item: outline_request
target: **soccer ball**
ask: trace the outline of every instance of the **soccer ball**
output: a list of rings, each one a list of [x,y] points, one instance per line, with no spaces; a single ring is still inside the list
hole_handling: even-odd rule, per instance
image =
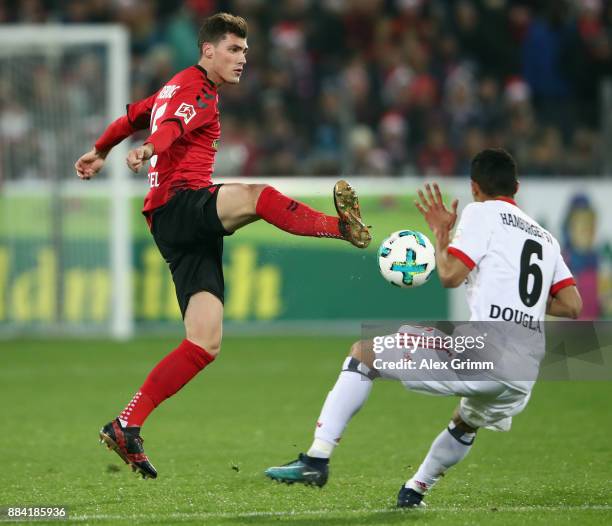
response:
[[[393,233],[382,243],[378,251],[379,268],[382,275],[392,285],[405,288],[420,286],[427,282],[435,268],[435,250],[429,239],[422,233],[410,230],[402,230]]]

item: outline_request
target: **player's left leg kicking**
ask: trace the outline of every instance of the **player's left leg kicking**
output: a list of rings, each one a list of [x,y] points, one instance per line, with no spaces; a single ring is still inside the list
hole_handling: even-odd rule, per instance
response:
[[[153,213],[153,236],[172,273],[185,326],[186,338],[150,372],[142,386],[119,416],[100,430],[100,440],[144,477],[157,478],[157,473],[144,451],[140,430],[149,414],[162,402],[175,394],[197,374],[212,362],[219,353],[221,344],[224,291],[221,257],[224,236],[258,219],[263,219],[279,228],[295,235],[343,239],[360,248],[367,247],[371,239],[368,228],[362,223],[358,199],[352,187],[345,181],[339,181],[334,188],[333,197],[338,216],[328,216],[282,194],[272,187],[265,185],[235,184],[221,185],[196,191],[179,192],[161,209]]]
[[[468,382],[440,382],[419,379],[413,382],[404,382],[407,388],[430,394],[445,395],[476,395],[478,390],[485,400],[476,401],[463,397],[448,426],[434,440],[426,457],[414,475],[401,487],[397,497],[397,506],[403,508],[424,507],[423,498],[445,472],[465,458],[473,444],[478,427],[465,421],[464,412],[478,422],[480,413],[493,415],[491,421],[483,420],[483,424],[494,424],[495,418],[502,420],[509,415],[517,413],[525,406],[527,399],[519,393],[507,393],[508,389],[498,382],[475,382],[470,386]],[[286,483],[302,483],[321,487],[326,484],[329,474],[329,460],[351,418],[358,412],[368,399],[374,380],[381,375],[373,367],[374,356],[371,341],[361,341],[354,344],[344,362],[339,378],[327,397],[316,425],[314,441],[306,454],[300,454],[297,459],[284,465],[267,468],[265,474],[271,479]],[[505,396],[495,417],[495,399],[500,396]]]
[[[339,180],[333,188],[333,200],[338,216],[331,216],[320,212],[283,194],[271,186],[258,184],[227,184],[220,187],[217,208],[220,220],[228,231],[232,232],[254,221],[261,219],[293,235],[344,239],[359,248],[366,248],[372,240],[369,231],[362,221],[358,198],[352,186],[344,180]]]

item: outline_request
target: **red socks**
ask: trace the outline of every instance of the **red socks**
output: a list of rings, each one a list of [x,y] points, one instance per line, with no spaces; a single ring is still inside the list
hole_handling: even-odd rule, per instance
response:
[[[121,413],[118,417],[123,427],[131,426],[140,427],[144,422],[147,417],[153,410],[156,406],[151,399],[140,391],[138,391],[134,396],[128,405]]]
[[[304,204],[294,200],[282,194],[272,187],[266,187],[261,193],[256,206],[256,213],[267,222],[285,231],[295,235],[318,237],[342,238],[339,228],[339,219],[335,216],[330,216],[315,210]]]
[[[122,425],[131,427],[133,426],[140,427],[154,408],[177,392],[185,385],[200,371],[213,361],[214,357],[205,350],[185,338],[177,348],[160,361],[154,369],[150,372],[142,386],[119,417]]]

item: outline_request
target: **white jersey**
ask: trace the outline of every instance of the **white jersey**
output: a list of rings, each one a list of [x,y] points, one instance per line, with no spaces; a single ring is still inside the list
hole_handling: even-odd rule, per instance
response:
[[[512,354],[521,372],[513,371],[506,378],[514,374],[518,377],[506,382],[522,390],[528,389],[533,382],[525,383],[525,367],[530,364],[528,368],[537,376],[537,370],[544,353],[544,336],[541,324],[545,316],[548,297],[555,294],[563,288],[576,283],[562,257],[558,241],[545,229],[519,208],[510,197],[468,204],[463,211],[454,237],[448,249],[448,253],[458,258],[471,269],[466,282],[466,291],[472,322],[488,322],[498,320],[505,323],[487,323],[487,327],[502,328],[507,332],[501,352],[513,364]]]

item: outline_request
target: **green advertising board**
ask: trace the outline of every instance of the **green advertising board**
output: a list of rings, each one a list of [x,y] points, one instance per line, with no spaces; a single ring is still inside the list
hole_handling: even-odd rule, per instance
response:
[[[238,324],[253,324],[261,322],[327,323],[381,319],[418,318],[423,319],[445,318],[448,312],[448,296],[435,277],[424,287],[408,290],[393,288],[378,274],[376,248],[390,232],[406,228],[428,231],[413,207],[411,198],[366,197],[362,199],[363,215],[373,227],[374,239],[370,248],[363,251],[337,240],[304,238],[289,235],[262,221],[250,225],[225,239],[224,266],[227,291],[225,309],[226,320]],[[15,228],[4,227],[0,233],[0,325],[24,329],[58,323],[76,327],[104,327],[108,322],[112,308],[109,258],[108,205],[102,198],[71,199],[63,203],[62,236],[57,236],[49,225],[49,200],[23,199],[19,203],[4,196],[2,203],[5,211],[14,209]],[[137,329],[180,326],[180,316],[169,271],[151,238],[139,210],[141,201],[135,199],[132,204],[134,314]],[[331,200],[317,197],[302,200],[331,214]],[[28,222],[21,217],[27,209],[31,210]]]

